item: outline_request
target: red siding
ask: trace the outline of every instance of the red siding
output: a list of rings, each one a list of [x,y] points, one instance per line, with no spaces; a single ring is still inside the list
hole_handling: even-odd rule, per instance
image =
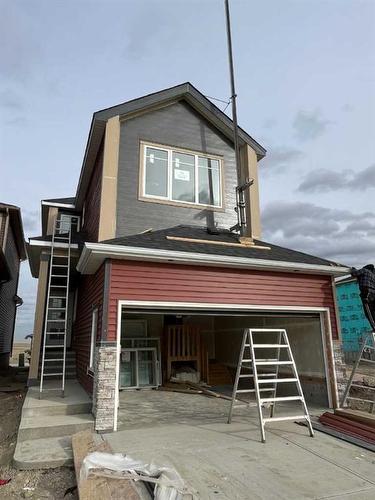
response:
[[[98,307],[98,337],[100,336],[102,320],[103,308],[104,276],[104,264],[95,275],[81,276],[78,288],[78,294],[76,320],[73,326],[72,346],[76,353],[77,378],[86,390],[91,393],[92,389],[93,380],[91,376],[87,375],[87,368],[89,364],[92,315],[93,306]]]
[[[292,273],[284,273],[235,269],[135,262],[125,261],[113,261],[111,268],[109,313],[108,322],[108,340],[116,340],[117,306],[117,300],[172,301],[236,304],[329,307],[331,312],[332,331],[333,337],[337,339],[337,330],[331,277]]]
[[[85,209],[83,231],[86,231],[86,240],[96,242],[98,241],[100,211],[101,193],[101,183],[103,163],[103,152],[104,148],[102,143],[99,150],[93,171],[87,191],[85,201]]]

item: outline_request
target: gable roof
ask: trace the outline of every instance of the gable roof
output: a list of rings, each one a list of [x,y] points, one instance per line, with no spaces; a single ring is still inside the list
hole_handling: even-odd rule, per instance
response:
[[[86,148],[76,195],[76,202],[77,208],[81,208],[86,190],[90,179],[93,166],[104,134],[106,122],[109,118],[119,115],[121,118],[143,110],[152,109],[157,106],[181,100],[185,100],[198,112],[204,117],[227,137],[231,140],[233,139],[233,121],[222,111],[189,82],[185,83],[153,93],[95,112],[93,116]],[[240,144],[248,143],[256,153],[259,160],[265,156],[266,150],[244,130],[239,127],[239,138]]]

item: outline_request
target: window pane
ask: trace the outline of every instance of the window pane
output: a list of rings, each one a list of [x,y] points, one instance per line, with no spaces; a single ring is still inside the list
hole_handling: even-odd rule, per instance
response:
[[[204,157],[198,157],[198,202],[202,204],[220,206],[221,204],[220,168],[219,161],[217,160]]]
[[[181,153],[173,152],[172,185],[172,199],[178,201],[195,202],[195,157],[192,155]]]
[[[145,194],[148,195],[167,197],[168,175],[168,151],[147,147],[146,150],[145,183]]]

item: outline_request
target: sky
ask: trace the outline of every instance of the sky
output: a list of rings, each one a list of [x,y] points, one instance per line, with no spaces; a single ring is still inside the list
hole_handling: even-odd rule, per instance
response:
[[[324,257],[349,265],[360,266],[375,260],[375,213],[372,202],[375,192],[375,0],[230,0],[239,124],[267,149],[267,157],[259,163],[263,240]],[[223,0],[0,0],[0,201],[21,206],[26,238],[40,234],[40,199],[71,196],[75,193],[91,119],[94,111],[187,81],[191,82],[205,95],[227,101],[230,95]],[[27,263],[22,263],[19,292],[25,303],[18,311],[15,337],[19,339],[32,332],[37,280],[31,278]],[[213,101],[223,110],[225,103]]]

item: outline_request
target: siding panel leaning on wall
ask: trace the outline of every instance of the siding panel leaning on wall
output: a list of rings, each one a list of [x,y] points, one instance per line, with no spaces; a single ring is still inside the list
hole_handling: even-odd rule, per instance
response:
[[[284,273],[222,268],[133,262],[127,261],[113,261],[112,265],[111,276],[108,327],[108,340],[116,340],[117,316],[117,300],[159,301],[172,301],[256,305],[275,305],[325,307],[330,309],[331,324],[333,339],[337,338],[337,329],[330,276],[321,276],[292,273]]]

